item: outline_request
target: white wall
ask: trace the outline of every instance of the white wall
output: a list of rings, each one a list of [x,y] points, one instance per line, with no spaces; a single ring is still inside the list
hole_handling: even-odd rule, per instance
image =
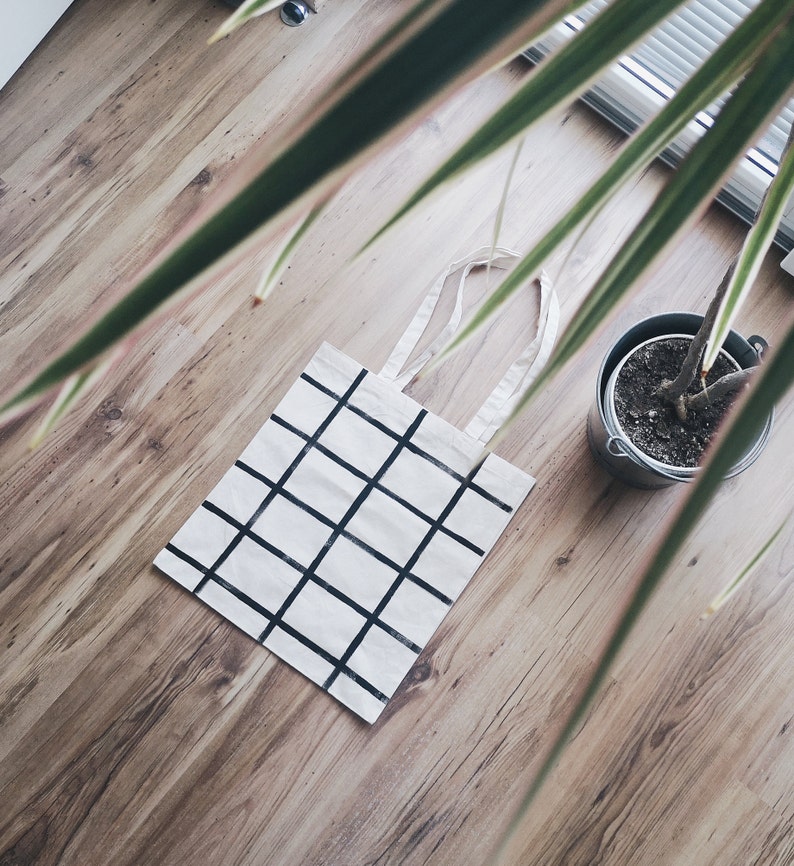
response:
[[[56,22],[73,0],[0,0],[2,11],[2,25],[0,25],[0,88],[5,85],[10,78]]]

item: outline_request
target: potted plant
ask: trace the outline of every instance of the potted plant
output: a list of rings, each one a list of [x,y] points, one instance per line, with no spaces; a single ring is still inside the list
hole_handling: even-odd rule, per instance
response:
[[[757,335],[745,339],[732,329],[707,377],[699,377],[699,366],[719,300],[718,293],[705,317],[683,312],[664,313],[645,319],[624,332],[606,354],[597,377],[595,400],[587,419],[587,437],[596,461],[617,478],[632,486],[653,489],[693,480],[708,445],[735,398],[749,382],[767,344]],[[749,467],[759,455],[771,433],[773,410],[761,421],[757,435],[725,476],[730,478]]]
[[[782,172],[765,194],[741,254],[727,270],[704,317],[689,313],[666,313],[639,322],[622,335],[606,354],[597,377],[595,401],[587,420],[588,441],[598,462],[616,477],[633,486],[649,488],[666,487],[678,481],[692,481],[710,441],[740,390],[749,383],[767,345],[757,334],[745,339],[728,327],[747,289],[736,291],[740,281],[737,271],[746,266],[747,251],[753,248],[759,235],[778,223],[781,200],[779,185],[786,184],[787,161],[794,139],[793,129],[781,153]],[[751,465],[763,449],[771,430],[774,412],[772,407],[768,413],[758,419],[758,430],[736,462],[725,473],[731,478]]]
[[[741,283],[737,270],[747,266],[747,253],[756,245],[759,234],[768,233],[780,217],[780,184],[786,186],[787,158],[794,141],[793,128],[781,154],[782,173],[765,193],[741,254],[727,270],[703,317],[690,313],[668,313],[647,318],[626,331],[607,352],[597,376],[595,400],[587,419],[588,442],[597,461],[614,476],[633,486],[652,489],[694,479],[709,443],[737,395],[750,381],[768,343],[757,334],[746,339],[728,327],[747,289],[736,288]],[[758,430],[736,462],[725,472],[728,479],[750,466],[762,451],[771,430],[774,413],[774,408],[758,419]]]

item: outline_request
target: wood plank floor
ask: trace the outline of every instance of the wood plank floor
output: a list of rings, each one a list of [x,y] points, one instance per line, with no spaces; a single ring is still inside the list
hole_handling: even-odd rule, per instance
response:
[[[512,153],[501,154],[441,194],[358,259],[353,255],[415,182],[529,73],[519,60],[468,89],[348,182],[323,220],[314,226],[272,300],[254,309],[250,294],[276,238],[154,327],[87,400],[33,453],[26,448],[43,409],[0,432],[0,864],[302,864],[484,864],[558,729],[657,532],[682,495],[625,488],[593,465],[583,432],[600,358],[621,327],[643,315],[674,309],[701,311],[741,240],[742,228],[715,208],[518,423],[499,452],[538,478],[536,488],[374,727],[367,725],[156,571],[150,562],[244,447],[323,339],[377,370],[432,280],[450,261],[487,242]],[[272,14],[209,49],[204,42],[227,11],[209,0],[78,0],[0,95],[0,381],[5,385],[33,369],[133,275],[255,146],[266,142],[405,5],[384,0],[333,0],[299,29],[284,28]],[[645,613],[601,696],[523,825],[508,858],[511,864],[709,866],[794,864],[794,539],[788,530],[753,579],[717,618],[698,620],[711,598],[763,543],[794,502],[794,398],[780,404],[773,439],[755,467],[725,485]],[[620,138],[579,106],[536,127],[522,149],[504,223],[502,243],[524,250],[610,159]],[[487,393],[535,312],[527,297],[466,352],[410,392],[432,410],[460,425]],[[623,191],[571,253],[548,263],[567,318],[664,177],[656,167]],[[792,307],[794,284],[771,253],[738,329],[776,342]]]

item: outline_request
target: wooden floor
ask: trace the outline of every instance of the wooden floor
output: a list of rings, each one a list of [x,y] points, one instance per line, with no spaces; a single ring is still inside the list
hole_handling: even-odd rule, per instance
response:
[[[655,535],[682,491],[643,492],[624,487],[593,465],[583,431],[600,357],[623,325],[652,312],[703,307],[738,245],[742,228],[716,209],[537,402],[499,451],[539,479],[534,491],[374,727],[364,723],[154,569],[150,562],[244,447],[323,339],[377,370],[436,272],[488,240],[511,153],[503,154],[444,192],[359,259],[351,256],[419,178],[528,73],[519,60],[470,89],[350,181],[307,240],[272,301],[254,309],[250,295],[275,241],[159,323],[33,454],[26,447],[42,409],[0,434],[0,864],[276,864],[280,865],[485,864],[585,677]],[[33,369],[108,300],[229,174],[250,147],[265,142],[405,5],[384,0],[332,0],[300,29],[285,28],[271,14],[211,49],[204,42],[226,11],[212,0],[78,0],[0,96],[0,380],[5,385]],[[794,864],[794,540],[790,531],[777,542],[754,580],[712,621],[698,620],[711,598],[762,544],[793,504],[794,398],[780,404],[773,439],[756,466],[725,485],[649,607],[604,691],[526,820],[508,859],[512,864],[715,866]],[[503,243],[523,250],[609,159],[620,139],[583,108],[575,108],[533,130],[521,154],[503,229]],[[567,318],[663,178],[656,167],[623,191],[571,254],[549,263]],[[504,324],[411,393],[431,409],[460,424],[487,392],[518,339]],[[792,306],[794,285],[771,253],[738,329],[776,341]],[[523,298],[509,317],[512,327],[531,327],[534,304]]]

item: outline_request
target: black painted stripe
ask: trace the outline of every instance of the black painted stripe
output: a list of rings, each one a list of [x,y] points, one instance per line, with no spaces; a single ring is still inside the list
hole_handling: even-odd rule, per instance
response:
[[[437,530],[458,502],[471,482],[467,480],[458,488],[450,499],[435,523],[428,531],[389,589],[373,612],[369,615],[368,620],[362,627],[341,658],[338,665],[326,680],[323,686],[327,691],[346,665],[355,651],[364,639],[372,624],[376,621],[403,581],[429,544]],[[471,474],[472,480],[476,475],[482,464],[475,468]]]
[[[378,561],[397,572],[401,571],[403,567],[383,553],[346,529],[341,529],[340,536],[358,547]],[[280,494],[285,499],[331,529],[337,528],[337,524],[330,518],[284,488]],[[432,585],[413,573],[408,573],[405,578],[424,589],[434,597],[448,606],[452,605],[452,599]],[[252,529],[247,529],[247,535],[254,541],[272,552],[278,551],[268,541],[255,533]],[[204,508],[209,508],[236,527],[241,525],[211,502],[207,501],[202,504]],[[252,476],[268,485],[273,485],[272,481],[262,474],[249,468]],[[295,562],[284,553],[273,553],[291,564]],[[297,561],[294,566],[298,569],[304,569]],[[245,465],[240,461],[236,462],[240,469]]]
[[[507,513],[512,513],[513,507],[504,502],[484,488],[476,484],[472,484],[469,476],[464,476],[414,443],[407,443],[406,449],[421,457],[460,482],[466,482],[466,487]],[[348,404],[347,408],[352,412],[366,421],[389,437],[396,439],[399,435],[381,422],[353,404]],[[339,400],[339,396],[332,390],[304,372],[300,378],[327,395]]]
[[[409,427],[396,443],[393,449],[376,473],[351,504],[339,522],[333,529],[331,535],[301,578],[282,604],[259,638],[260,642],[264,642],[268,636],[281,621],[289,607],[297,597],[305,584],[316,571],[333,544],[370,494],[375,483],[381,478],[396,459],[406,443],[416,431],[427,414],[426,410],[422,409]]]
[[[245,527],[250,528],[264,511],[299,465],[305,455],[311,450],[313,443],[317,441],[338,414],[366,376],[368,371],[362,370],[326,417],[320,424],[314,433],[291,463],[247,522]],[[238,531],[237,535],[232,539],[204,576],[193,592],[198,592],[201,588],[212,576],[238,545],[243,537],[243,533]]]
[[[428,524],[432,524],[434,519],[378,481],[373,487]],[[371,480],[369,476],[325,446],[320,442],[315,442],[314,448],[335,463],[349,472],[356,477],[367,482]],[[443,525],[439,531],[481,557],[485,556],[485,551],[463,536]],[[308,440],[309,435],[305,433],[279,416],[273,414],[270,419],[280,426],[302,439]],[[252,475],[264,480],[254,469],[238,459],[235,465]]]

